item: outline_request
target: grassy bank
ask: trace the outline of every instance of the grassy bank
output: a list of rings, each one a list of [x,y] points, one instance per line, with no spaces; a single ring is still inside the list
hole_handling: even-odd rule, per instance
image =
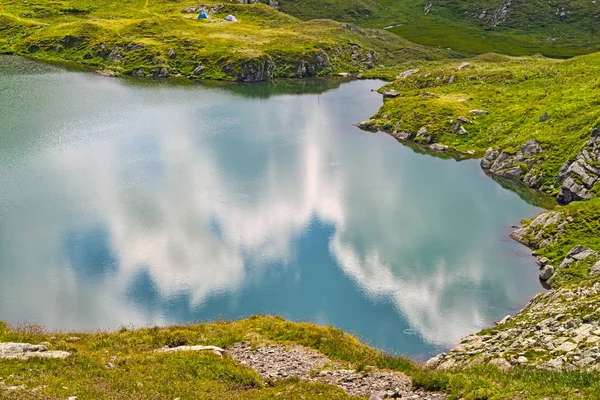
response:
[[[361,343],[353,337],[331,327],[320,327],[310,324],[291,323],[275,317],[255,317],[237,322],[219,322],[187,326],[95,333],[47,333],[35,326],[10,327],[0,322],[0,342],[47,342],[49,348],[72,352],[71,356],[63,360],[36,359],[0,361],[0,377],[5,386],[24,386],[19,390],[4,391],[0,385],[0,397],[12,399],[62,399],[77,395],[79,399],[120,398],[181,398],[242,398],[254,399],[279,398],[290,399],[301,398],[312,399],[349,398],[340,388],[321,384],[301,382],[296,379],[287,379],[275,382],[263,382],[254,371],[238,363],[226,355],[222,358],[211,353],[186,352],[165,354],[153,351],[166,345],[214,345],[226,348],[238,342],[250,342],[257,346],[268,343],[297,344],[313,348],[348,367],[363,370],[377,368],[399,371],[412,376],[416,385],[432,390],[447,390],[451,398],[478,399],[538,399],[544,396],[569,399],[579,396],[592,395],[599,390],[597,374],[575,372],[563,374],[515,369],[511,372],[503,372],[491,367],[479,367],[460,372],[428,372],[412,364],[408,360],[385,355]]]
[[[57,2],[4,0],[0,4],[0,53],[27,55],[40,60],[69,61],[99,69],[136,76],[164,77],[181,75],[209,79],[220,79],[246,81],[259,81],[279,77],[298,77],[327,75],[338,72],[354,72],[413,59],[438,59],[448,56],[450,52],[431,49],[416,45],[385,31],[364,29],[328,20],[303,21],[262,4],[235,4],[212,1],[203,2],[201,6],[192,1],[144,0],[118,1],[61,0]],[[211,18],[207,20],[197,20],[200,10],[207,10]],[[229,14],[236,15],[238,22],[227,22],[222,19]]]

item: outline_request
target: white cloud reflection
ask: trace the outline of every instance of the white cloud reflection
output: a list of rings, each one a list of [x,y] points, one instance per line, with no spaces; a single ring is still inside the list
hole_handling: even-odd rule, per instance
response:
[[[414,155],[387,138],[358,132],[348,124],[374,112],[377,105],[367,90],[376,84],[358,82],[321,96],[283,96],[262,100],[237,99],[222,92],[195,90],[144,90],[77,77],[76,90],[86,94],[90,87],[110,92],[112,99],[98,94],[89,100],[99,112],[84,123],[65,124],[52,134],[58,139],[17,165],[1,165],[0,224],[1,245],[0,294],[2,318],[15,321],[27,318],[51,327],[113,327],[125,323],[143,325],[168,323],[170,316],[161,313],[145,314],[122,298],[142,269],[150,274],[162,299],[187,292],[192,306],[201,304],[214,293],[236,293],[252,280],[259,280],[266,262],[294,263],[296,239],[307,232],[314,217],[334,228],[328,248],[342,270],[369,298],[390,300],[403,318],[429,343],[445,346],[488,323],[494,299],[515,306],[534,291],[529,283],[509,281],[520,265],[503,269],[486,266],[501,253],[488,254],[499,236],[498,227],[533,211],[515,199],[502,198],[488,182],[478,191],[467,174],[471,167]],[[109,246],[118,261],[115,271],[108,268],[100,279],[82,280],[65,249],[65,231],[84,236],[91,226],[106,230]],[[481,292],[493,287],[495,295],[483,302]],[[359,88],[367,102],[352,98]],[[129,104],[118,108],[118,120],[110,119],[118,104]],[[496,264],[507,267],[508,256]],[[28,292],[25,298],[15,292]]]

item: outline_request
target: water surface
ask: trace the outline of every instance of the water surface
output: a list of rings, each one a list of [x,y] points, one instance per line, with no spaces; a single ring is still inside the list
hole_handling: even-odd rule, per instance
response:
[[[255,314],[276,314],[294,320],[330,324],[353,333],[377,347],[423,359],[516,310],[540,290],[535,263],[525,248],[507,239],[510,225],[539,211],[485,176],[475,160],[459,162],[417,154],[385,135],[361,132],[351,124],[373,115],[382,103],[377,80],[342,83],[316,81],[250,86],[222,85],[204,86],[118,80],[43,66],[19,59],[0,57],[0,318],[15,324],[25,320],[55,329],[113,329],[123,325],[152,326],[221,318],[234,319]]]

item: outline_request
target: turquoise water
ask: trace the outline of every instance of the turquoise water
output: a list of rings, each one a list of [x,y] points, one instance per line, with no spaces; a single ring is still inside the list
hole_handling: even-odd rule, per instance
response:
[[[418,154],[384,134],[365,133],[351,125],[374,114],[382,103],[378,81],[335,82],[309,81],[252,86],[228,85],[175,85],[162,82],[133,82],[62,70],[14,58],[0,58],[0,298],[0,319],[13,323],[27,321],[55,329],[113,329],[122,326],[149,326],[218,319],[235,319],[256,314],[276,314],[293,320],[332,325],[353,333],[377,347],[423,359],[516,310],[540,290],[535,262],[526,249],[508,239],[511,225],[540,211],[485,176],[475,160],[459,162]]]

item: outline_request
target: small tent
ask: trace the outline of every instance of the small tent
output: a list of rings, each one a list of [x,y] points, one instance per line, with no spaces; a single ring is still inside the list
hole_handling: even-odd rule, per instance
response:
[[[225,17],[225,21],[233,22],[237,22],[236,16],[235,18],[233,15],[228,15]]]
[[[198,19],[208,19],[209,17],[207,13],[203,11],[198,15]]]

